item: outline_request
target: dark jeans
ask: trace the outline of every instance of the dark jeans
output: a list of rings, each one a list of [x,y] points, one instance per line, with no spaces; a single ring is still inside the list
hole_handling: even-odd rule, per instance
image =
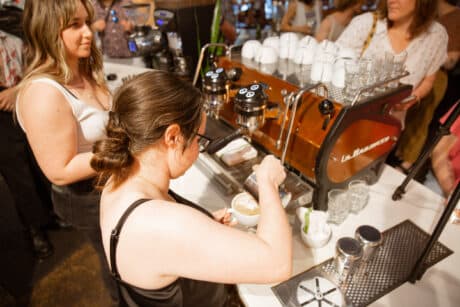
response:
[[[51,194],[55,213],[62,219],[78,230],[85,234],[91,244],[96,251],[100,261],[102,278],[104,283],[109,291],[113,304],[117,304],[119,300],[117,286],[111,275],[103,247],[99,219],[99,213],[100,193],[94,190],[92,186],[92,180],[87,180],[64,186],[52,185],[52,192]]]
[[[49,210],[49,204],[50,200],[46,190],[46,184],[40,177],[38,167],[36,167],[27,143],[26,137],[20,127],[15,123],[11,112],[0,111],[0,172],[7,184],[15,203],[16,210],[21,221],[25,227],[38,227],[46,225],[50,221]]]

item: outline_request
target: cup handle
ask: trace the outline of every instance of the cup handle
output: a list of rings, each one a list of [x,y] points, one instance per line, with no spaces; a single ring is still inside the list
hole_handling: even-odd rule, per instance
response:
[[[228,214],[229,212],[232,216],[232,218],[231,223],[235,223],[239,224],[238,220],[237,219],[233,214],[235,210],[232,208],[228,208],[227,211]]]

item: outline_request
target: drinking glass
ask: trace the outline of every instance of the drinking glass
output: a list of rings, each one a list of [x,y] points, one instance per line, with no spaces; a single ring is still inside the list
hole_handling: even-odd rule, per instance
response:
[[[391,75],[393,71],[393,67],[394,57],[393,53],[389,52],[385,52],[385,55],[377,60],[377,64],[380,68],[380,71],[378,75],[378,81],[381,82],[385,81],[391,78]],[[386,84],[380,86],[376,88],[376,91],[381,92],[382,92],[386,91],[389,86],[390,85]]]
[[[352,102],[359,90],[361,86],[359,75],[359,62],[356,60],[347,60],[345,63],[345,87],[343,92],[344,100],[347,102]]]
[[[347,194],[348,192],[348,201],[350,204],[350,212],[357,213],[363,209],[366,205],[368,201],[369,197],[369,188],[365,180],[354,180],[349,183]]]
[[[345,220],[350,210],[350,204],[347,195],[347,191],[343,189],[333,189],[328,192],[328,222],[333,223],[339,225]]]
[[[363,88],[371,86],[375,84],[377,80],[377,78],[375,70],[375,65],[373,60],[367,58],[363,58],[359,60],[359,72],[360,82]],[[374,91],[372,90],[368,90],[363,93],[363,96],[367,96],[368,97],[373,95]]]
[[[406,51],[402,51],[402,52],[393,56],[392,66],[391,73],[391,78],[394,78],[400,76],[404,71],[405,67],[404,65],[407,57],[407,53]],[[395,88],[399,85],[399,81],[394,81],[389,83],[389,87],[391,88]]]

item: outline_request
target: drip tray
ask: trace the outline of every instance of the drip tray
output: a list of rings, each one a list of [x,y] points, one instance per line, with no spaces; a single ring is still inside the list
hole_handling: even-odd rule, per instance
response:
[[[283,305],[291,307],[304,306],[366,306],[398,287],[407,281],[430,236],[411,221],[407,220],[383,232],[383,243],[370,262],[361,264],[352,276],[340,283],[335,271],[333,257],[307,271],[303,272],[276,286],[272,287],[272,290]],[[437,241],[424,263],[423,270],[427,269],[453,253],[450,249]]]

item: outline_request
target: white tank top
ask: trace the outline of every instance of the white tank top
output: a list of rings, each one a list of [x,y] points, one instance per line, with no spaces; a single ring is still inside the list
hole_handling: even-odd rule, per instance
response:
[[[316,18],[314,9],[301,2],[297,1],[296,9],[296,13],[293,20],[292,21],[292,26],[302,26],[306,25],[310,26],[314,31],[316,24]]]
[[[104,111],[87,104],[83,101],[77,98],[60,84],[52,79],[46,78],[38,78],[40,79],[33,80],[32,83],[42,82],[51,85],[60,91],[64,96],[68,102],[77,123],[78,130],[77,151],[79,153],[92,151],[92,147],[94,142],[106,137],[106,126],[108,119],[108,111]],[[16,102],[16,113],[19,124],[25,133],[27,133],[21,121],[18,105]]]

